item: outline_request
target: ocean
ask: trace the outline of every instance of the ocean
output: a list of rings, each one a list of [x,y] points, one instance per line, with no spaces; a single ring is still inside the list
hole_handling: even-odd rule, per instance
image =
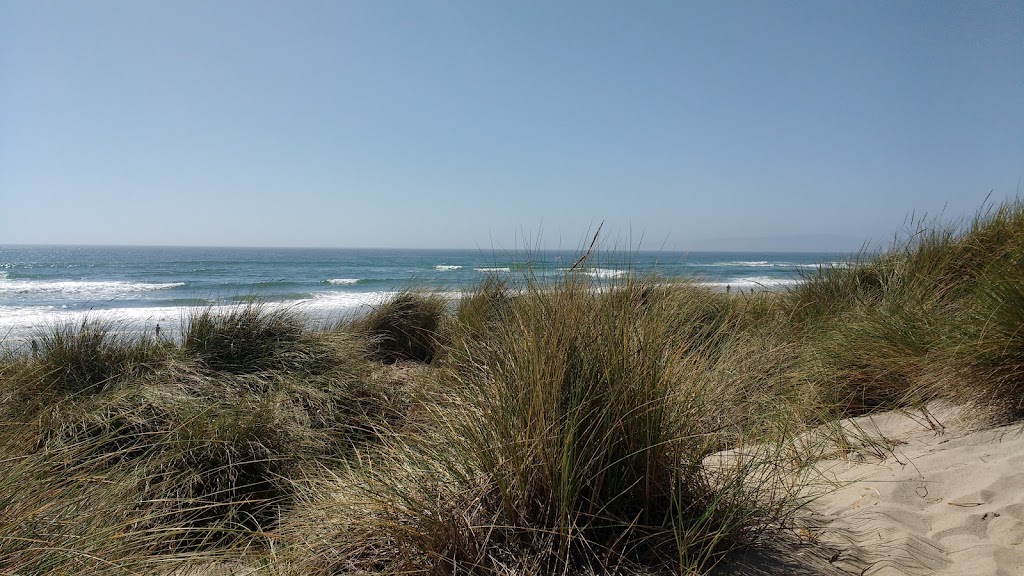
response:
[[[158,324],[172,335],[190,308],[229,306],[256,300],[275,306],[290,306],[313,319],[330,319],[364,311],[400,290],[425,289],[447,292],[454,298],[491,274],[517,281],[529,276],[543,283],[558,279],[580,258],[577,251],[537,251],[526,253],[474,250],[338,249],[50,246],[0,246],[0,340],[21,341],[56,323],[90,318],[115,320],[127,330],[150,331]],[[611,279],[627,274],[651,275],[666,279],[687,278],[721,289],[727,286],[734,290],[778,290],[796,284],[804,274],[822,265],[843,265],[851,259],[850,254],[633,251],[597,254],[579,269],[598,280]]]

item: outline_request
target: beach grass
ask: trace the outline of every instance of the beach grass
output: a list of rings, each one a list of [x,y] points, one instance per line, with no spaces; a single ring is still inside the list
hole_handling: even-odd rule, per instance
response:
[[[1012,202],[983,210],[967,223],[912,222],[887,250],[863,253],[850,265],[821,267],[784,292],[729,294],[653,277],[588,275],[590,250],[556,282],[490,277],[454,303],[438,293],[402,292],[359,318],[316,329],[292,310],[254,301],[226,311],[200,308],[187,316],[180,342],[127,333],[114,321],[49,326],[27,347],[0,354],[0,572],[15,574],[261,573],[272,574],[697,574],[730,566],[735,552],[790,532],[801,505],[805,466],[823,452],[877,445],[834,423],[841,418],[885,410],[926,411],[933,400],[952,402],[987,424],[1015,421],[1024,413],[1024,205]],[[806,443],[810,431],[831,447]]]
[[[356,322],[357,329],[363,332],[367,338],[375,344],[375,357],[383,362],[392,364],[404,360],[426,363],[432,362],[441,349],[442,326],[448,316],[449,304],[446,298],[440,294],[405,291],[397,294],[376,306],[363,318]]]

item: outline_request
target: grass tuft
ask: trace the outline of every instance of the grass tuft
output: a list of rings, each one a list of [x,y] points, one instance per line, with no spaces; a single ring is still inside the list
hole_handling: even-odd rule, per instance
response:
[[[359,327],[376,345],[375,357],[386,363],[393,363],[404,360],[426,363],[433,362],[440,349],[440,337],[444,322],[449,312],[449,302],[440,294],[401,292],[376,307],[363,319],[359,322]]]
[[[472,334],[481,334],[490,326],[501,321],[503,312],[511,305],[512,297],[507,280],[497,276],[489,276],[461,298],[456,307],[455,319],[468,332]]]
[[[38,379],[41,383],[62,394],[88,394],[97,392],[117,381],[136,377],[153,368],[163,357],[163,348],[157,343],[146,338],[132,338],[118,333],[112,322],[85,319],[78,323],[60,323],[39,334],[37,356],[34,368]]]
[[[372,468],[350,467],[329,496],[311,494],[307,522],[322,523],[323,558],[311,570],[323,573],[343,571],[462,573],[590,572],[629,567],[639,570],[705,570],[787,513],[787,492],[769,481],[775,495],[743,480],[754,475],[752,465],[708,466],[704,461],[718,442],[714,391],[695,384],[712,347],[705,326],[679,330],[684,317],[696,324],[706,319],[700,314],[680,315],[674,301],[649,283],[627,278],[608,285],[572,273],[554,289],[529,283],[523,293],[504,304],[502,316],[481,334],[468,322],[459,329],[471,331],[447,351],[431,395],[426,396],[432,418],[417,434],[395,437]],[[326,522],[321,514],[338,514]]]
[[[307,369],[316,364],[317,354],[309,354],[311,348],[304,337],[305,325],[295,312],[285,309],[270,309],[265,303],[251,302],[225,311],[217,311],[207,308],[194,313],[188,319],[183,337],[183,348],[200,359],[211,369],[230,373],[243,374],[278,369]]]

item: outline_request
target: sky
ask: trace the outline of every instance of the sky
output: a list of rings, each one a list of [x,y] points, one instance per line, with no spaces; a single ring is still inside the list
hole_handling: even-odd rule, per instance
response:
[[[621,246],[668,250],[843,250],[887,243],[911,216],[953,220],[1022,193],[1024,177],[1024,2],[860,1],[811,2],[581,1],[268,1],[0,0],[0,244],[69,244],[456,248],[578,247],[602,222],[605,239]]]

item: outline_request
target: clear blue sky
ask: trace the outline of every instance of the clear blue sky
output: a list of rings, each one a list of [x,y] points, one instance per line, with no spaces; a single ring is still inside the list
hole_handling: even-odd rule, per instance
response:
[[[1020,194],[1024,168],[1024,2],[754,2],[233,1],[0,0],[0,243],[144,244],[381,247],[515,247],[524,241],[574,248],[599,221],[621,242],[666,249],[834,249],[887,240],[911,212],[957,217],[974,212],[990,192],[997,201]]]

